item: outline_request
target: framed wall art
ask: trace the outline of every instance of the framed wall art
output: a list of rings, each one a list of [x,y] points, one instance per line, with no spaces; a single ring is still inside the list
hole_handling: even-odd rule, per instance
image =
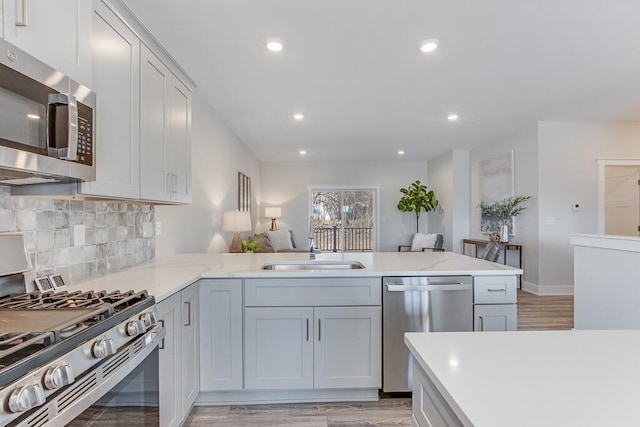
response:
[[[507,197],[514,196],[514,152],[511,150],[490,158],[481,161],[479,166],[480,190],[480,200],[489,204],[502,200]],[[502,220],[498,217],[487,215],[483,211],[481,214],[480,231],[483,233],[499,232],[502,225]],[[514,222],[512,217],[508,222],[510,235],[514,235]]]
[[[238,211],[250,211],[251,207],[251,178],[241,172],[238,172]]]

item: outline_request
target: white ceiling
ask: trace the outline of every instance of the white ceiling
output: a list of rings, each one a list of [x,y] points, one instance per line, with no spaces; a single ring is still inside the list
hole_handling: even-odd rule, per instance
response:
[[[399,148],[406,151],[406,160],[427,160],[453,148],[469,148],[500,138],[540,120],[561,121],[640,121],[640,1],[634,0],[208,0],[124,0],[130,8],[194,79],[200,96],[207,101],[245,144],[263,161],[397,160]],[[417,51],[421,41],[433,38],[440,40],[439,48],[428,56]],[[279,55],[268,52],[263,45],[268,38],[282,39],[285,47]],[[457,123],[447,122],[446,115],[455,111],[461,116]],[[301,123],[292,119],[293,112],[303,112],[306,117]],[[301,148],[309,153],[303,158],[297,153]]]

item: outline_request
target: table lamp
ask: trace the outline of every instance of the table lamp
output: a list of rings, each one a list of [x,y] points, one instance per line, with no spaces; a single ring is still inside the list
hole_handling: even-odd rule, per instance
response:
[[[266,207],[265,210],[265,217],[270,218],[271,218],[271,226],[270,230],[272,231],[277,229],[276,224],[276,218],[280,218],[281,216],[281,208],[279,207]]]
[[[233,239],[228,252],[235,253],[240,253],[243,251],[242,242],[240,235],[240,231],[248,231],[252,230],[250,212],[248,211],[230,211],[224,213],[223,222],[223,231],[230,231],[234,232]]]

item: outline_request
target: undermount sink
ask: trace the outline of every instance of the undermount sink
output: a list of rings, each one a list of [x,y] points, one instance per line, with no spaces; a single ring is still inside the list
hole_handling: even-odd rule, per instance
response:
[[[362,263],[355,261],[287,261],[283,262],[269,262],[264,264],[261,268],[263,270],[341,270],[364,269],[365,267]]]

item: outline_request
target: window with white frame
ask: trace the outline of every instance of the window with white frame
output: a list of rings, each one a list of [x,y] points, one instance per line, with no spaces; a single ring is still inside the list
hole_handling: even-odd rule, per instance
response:
[[[314,247],[325,252],[374,251],[377,245],[376,217],[378,210],[378,188],[310,188],[310,209],[314,240]]]

